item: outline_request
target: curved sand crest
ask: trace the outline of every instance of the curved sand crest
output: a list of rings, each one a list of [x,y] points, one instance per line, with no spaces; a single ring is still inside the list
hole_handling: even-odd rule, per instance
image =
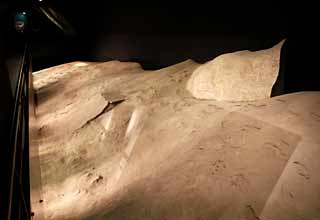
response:
[[[200,99],[212,99],[222,101],[252,101],[270,98],[272,88],[277,79],[280,62],[280,54],[282,46],[285,40],[283,40],[272,48],[264,50],[254,51],[238,51],[221,55],[202,65],[197,69],[194,72],[188,81],[186,88],[190,91],[193,96]]]

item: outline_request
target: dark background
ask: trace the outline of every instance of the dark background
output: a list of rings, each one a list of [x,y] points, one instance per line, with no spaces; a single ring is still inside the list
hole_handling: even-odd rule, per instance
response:
[[[239,3],[222,1],[217,1],[210,3],[184,3],[174,5],[164,2],[158,5],[144,4],[121,5],[106,1],[89,4],[83,1],[73,4],[68,1],[54,1],[55,8],[62,12],[75,28],[77,33],[76,37],[70,37],[48,36],[48,32],[52,33],[52,28],[45,30],[34,39],[34,59],[41,58],[49,62],[45,55],[63,60],[77,58],[87,60],[104,60],[109,59],[132,60],[140,62],[144,67],[154,69],[174,64],[189,58],[202,62],[212,59],[220,54],[237,50],[246,49],[256,50],[269,47],[288,36],[289,23],[288,10],[281,4],[263,3],[259,1],[248,3],[243,2]],[[39,68],[47,64],[39,62]]]

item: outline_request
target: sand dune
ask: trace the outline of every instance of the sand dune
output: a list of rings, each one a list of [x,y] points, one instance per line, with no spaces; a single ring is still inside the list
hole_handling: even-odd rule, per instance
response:
[[[200,64],[189,60],[169,67],[154,71],[144,71],[139,64],[114,61],[102,63],[87,63],[81,65],[77,62],[62,65],[44,70],[34,75],[34,84],[38,101],[36,109],[39,138],[31,141],[39,146],[39,153],[41,173],[41,203],[37,199],[32,201],[35,218],[41,210],[45,219],[59,220],[64,219],[100,220],[105,219],[140,219],[181,219],[185,220],[204,219],[234,220],[247,219],[272,219],[276,220],[309,219],[320,219],[320,135],[320,92],[301,92],[253,101],[234,102],[196,99],[186,88],[187,82]]]

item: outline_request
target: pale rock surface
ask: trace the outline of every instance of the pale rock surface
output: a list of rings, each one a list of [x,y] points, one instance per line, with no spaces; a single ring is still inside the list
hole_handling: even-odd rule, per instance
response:
[[[240,51],[221,55],[197,68],[192,75],[187,84],[187,88],[195,98],[202,99],[209,99],[231,101],[253,101],[268,98],[270,97],[272,88],[277,78],[279,70],[281,48],[284,42],[284,41],[269,49],[252,52],[250,51]]]
[[[320,92],[302,92],[251,102],[232,102],[196,99],[185,89],[188,79],[200,65],[190,60],[170,67],[154,71],[145,71],[137,64],[114,61],[103,63],[87,63],[87,65],[73,66],[78,63],[64,64],[35,74],[34,86],[36,89],[38,100],[36,111],[39,137],[30,141],[32,146],[38,146],[41,172],[41,183],[31,191],[41,189],[43,202],[32,199],[32,208],[35,213],[35,220],[120,220],[179,219],[183,220],[206,219],[231,220],[265,220],[320,219],[320,135]]]

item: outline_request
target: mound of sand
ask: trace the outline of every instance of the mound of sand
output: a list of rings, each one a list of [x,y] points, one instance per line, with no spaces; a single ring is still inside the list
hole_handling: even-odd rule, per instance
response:
[[[320,129],[320,92],[302,92],[251,102],[233,102],[195,99],[185,88],[188,81],[200,68],[200,64],[188,61],[166,68],[155,71],[144,71],[138,64],[113,61],[104,63],[88,63],[84,66],[73,66],[72,70],[63,66],[45,70],[35,75],[34,86],[36,90],[38,101],[36,109],[39,137],[31,142],[33,147],[38,146],[41,172],[41,185],[32,188],[32,192],[41,189],[41,201],[32,199],[32,208],[35,213],[35,219],[42,217],[47,220],[76,219],[90,220],[115,219],[162,219],[217,219],[221,220],[256,219],[320,219],[320,159],[320,137],[318,133]],[[275,75],[267,79],[266,89],[270,87]],[[255,98],[261,97],[259,92]]]
[[[270,98],[272,88],[277,79],[280,61],[280,52],[284,41],[269,49],[253,52],[249,51],[240,51],[221,55],[211,61],[204,64],[194,71],[187,84],[187,89],[191,92],[194,97],[201,99],[210,99],[230,101],[253,101],[268,98]]]

